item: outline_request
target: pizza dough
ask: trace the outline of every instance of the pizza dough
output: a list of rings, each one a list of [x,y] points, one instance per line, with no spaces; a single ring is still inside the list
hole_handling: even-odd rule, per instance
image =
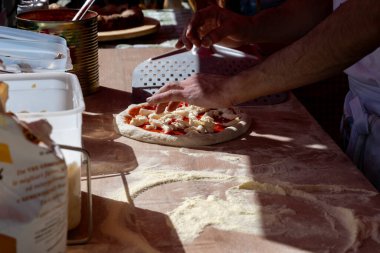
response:
[[[139,169],[128,175],[129,193],[132,199],[142,208],[154,198],[155,203],[166,203],[168,197],[164,194],[157,196],[153,192],[145,193],[159,186],[189,182],[195,187],[186,188],[185,198],[178,189],[177,196],[171,196],[170,203],[177,201],[178,205],[174,208],[160,206],[154,207],[147,205],[148,209],[154,212],[164,212],[170,219],[169,223],[174,229],[176,235],[184,245],[193,243],[198,237],[209,229],[239,233],[243,235],[253,235],[294,246],[309,252],[356,252],[363,241],[369,239],[379,243],[380,237],[376,230],[379,226],[379,215],[373,216],[365,216],[358,214],[352,209],[327,200],[332,196],[342,199],[357,193],[366,198],[376,198],[377,192],[337,185],[328,185],[320,184],[303,185],[281,182],[274,184],[267,182],[257,181],[248,176],[238,176],[210,171],[167,169],[160,166]],[[120,188],[111,195],[125,196],[125,188]],[[141,227],[154,222],[147,217],[143,218]],[[178,187],[160,188],[160,192],[169,191]],[[208,191],[203,191],[204,186]]]
[[[173,112],[165,112],[161,114],[155,114],[155,107],[143,102],[142,104],[132,104],[127,109],[116,115],[115,121],[117,128],[121,135],[137,140],[150,143],[174,146],[189,147],[209,145],[225,142],[236,138],[248,131],[251,122],[247,114],[243,113],[237,108],[208,109],[183,103]]]

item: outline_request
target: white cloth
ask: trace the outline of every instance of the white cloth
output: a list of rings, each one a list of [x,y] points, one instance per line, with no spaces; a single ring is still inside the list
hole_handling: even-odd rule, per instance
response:
[[[375,187],[380,191],[380,47],[344,71],[348,76],[350,90],[346,97],[344,107],[344,113],[342,121],[342,136],[345,142],[343,147],[346,153]],[[342,4],[347,0],[334,0],[334,10]]]

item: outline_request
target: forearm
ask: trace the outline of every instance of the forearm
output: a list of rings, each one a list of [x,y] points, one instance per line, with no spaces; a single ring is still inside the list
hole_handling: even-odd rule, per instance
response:
[[[229,84],[225,86],[228,92],[233,92],[232,99],[234,104],[240,103],[261,96],[288,90],[324,79],[343,70],[357,61],[364,56],[380,46],[380,1],[376,0],[350,0],[342,6],[309,33],[301,39],[274,54],[268,58],[261,64],[230,79]],[[237,90],[242,91],[237,94]]]
[[[202,8],[194,14],[192,19],[181,39],[179,47],[185,45],[189,50],[193,45],[198,46],[202,45],[207,47],[214,43],[219,43],[223,40],[228,40],[230,45],[241,45],[253,43],[258,44],[268,43],[285,45],[290,43],[302,36],[308,31],[318,24],[322,20],[332,11],[332,0],[287,0],[286,2],[275,8],[265,10],[254,16],[244,16],[229,10],[211,5],[206,8]],[[211,1],[218,2],[217,0],[202,1],[198,0],[191,0],[204,6]]]
[[[279,6],[274,8],[267,9],[260,12],[256,15],[251,17],[251,26],[249,29],[249,39],[251,43],[290,43],[301,37],[315,26],[328,15],[332,12],[332,0],[288,0]]]

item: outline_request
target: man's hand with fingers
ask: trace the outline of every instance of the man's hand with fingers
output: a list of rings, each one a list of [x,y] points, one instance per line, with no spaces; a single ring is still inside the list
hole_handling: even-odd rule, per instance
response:
[[[245,44],[249,41],[249,30],[247,29],[251,24],[250,17],[240,15],[229,10],[213,4],[194,13],[191,20],[183,32],[176,45],[177,49],[185,46],[189,51],[194,46],[198,47],[202,46],[206,47],[210,47],[212,44],[219,43],[228,45],[232,43],[235,46]]]
[[[147,102],[151,104],[158,104],[156,112],[161,113],[167,108],[168,111],[174,111],[178,106],[179,102],[185,102],[189,104],[195,105],[208,108],[221,108],[233,106],[233,93],[229,92],[230,87],[227,87],[228,76],[209,74],[196,74],[182,81],[169,83],[164,86],[154,95],[147,99]]]

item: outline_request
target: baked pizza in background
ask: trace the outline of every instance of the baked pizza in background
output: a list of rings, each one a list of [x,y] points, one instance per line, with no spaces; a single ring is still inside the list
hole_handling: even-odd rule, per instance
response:
[[[119,30],[131,28],[140,26],[144,24],[144,16],[142,10],[139,6],[135,6],[129,7],[127,4],[122,6],[118,5],[109,5],[102,8],[94,5],[91,9],[95,11],[99,14],[97,19],[98,23],[98,31],[106,31]]]
[[[117,128],[121,135],[140,141],[164,145],[188,147],[210,145],[228,141],[237,138],[248,131],[251,122],[247,114],[243,112],[238,108],[209,109],[183,103],[174,111],[170,112],[166,111],[160,115],[155,113],[156,106],[145,103],[140,104],[132,104],[125,110],[116,115],[115,121]]]
[[[132,28],[144,25],[144,16],[142,10],[139,5],[139,1],[133,0],[124,1],[118,0],[97,0],[91,7],[90,9],[98,13],[97,21],[98,21],[98,32],[107,31],[120,30]],[[56,3],[51,3],[49,6],[50,9],[68,8],[79,9],[85,1],[73,1],[63,6]]]

